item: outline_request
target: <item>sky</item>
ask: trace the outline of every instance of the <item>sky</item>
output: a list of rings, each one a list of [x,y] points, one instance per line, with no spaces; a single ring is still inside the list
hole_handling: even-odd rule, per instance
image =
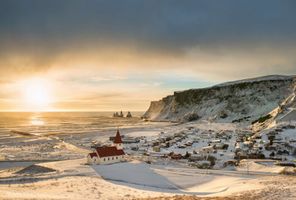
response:
[[[111,0],[88,0],[84,1],[72,0],[0,0],[0,111],[30,111],[35,109],[46,110],[110,111],[119,110],[143,111],[148,108],[150,102],[171,94],[175,91],[193,88],[207,87],[221,82],[273,74],[296,74],[296,2],[292,0],[219,0],[127,0],[123,1]]]

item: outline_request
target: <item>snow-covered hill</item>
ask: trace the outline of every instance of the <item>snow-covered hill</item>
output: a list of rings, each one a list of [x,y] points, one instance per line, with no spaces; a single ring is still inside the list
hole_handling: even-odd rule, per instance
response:
[[[252,122],[266,115],[270,112],[276,109],[288,98],[295,93],[296,80],[296,76],[284,76],[275,75],[271,76],[267,76],[250,79],[246,79],[238,81],[224,83],[207,88],[197,89],[193,89],[177,92],[158,101],[153,101],[149,108],[143,116],[146,119],[158,121],[190,121],[198,119],[223,122],[238,122],[247,121]]]

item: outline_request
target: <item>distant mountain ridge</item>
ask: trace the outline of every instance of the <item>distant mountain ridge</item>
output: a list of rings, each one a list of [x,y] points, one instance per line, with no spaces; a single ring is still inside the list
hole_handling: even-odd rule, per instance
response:
[[[176,92],[172,95],[165,97],[158,101],[152,101],[149,108],[143,116],[143,118],[156,121],[181,121],[206,120],[224,122],[234,122],[249,121],[251,122],[269,113],[278,107],[290,96],[295,93],[296,80],[296,76],[290,76],[272,75],[270,76],[266,76],[223,83],[208,88],[192,89]]]

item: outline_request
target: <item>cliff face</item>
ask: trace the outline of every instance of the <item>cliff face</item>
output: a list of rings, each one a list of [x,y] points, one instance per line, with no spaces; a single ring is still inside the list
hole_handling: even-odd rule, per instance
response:
[[[269,76],[226,83],[207,88],[186,90],[186,91],[177,92],[158,101],[153,101],[143,117],[150,120],[161,121],[190,121],[200,119],[213,121],[228,122],[253,121],[277,108],[287,98],[294,93],[296,82],[296,78],[293,76]]]

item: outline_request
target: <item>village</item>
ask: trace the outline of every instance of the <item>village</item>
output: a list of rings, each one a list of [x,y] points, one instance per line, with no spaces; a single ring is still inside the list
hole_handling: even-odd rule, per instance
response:
[[[231,130],[203,130],[190,125],[184,126],[183,129],[173,132],[161,132],[153,136],[132,136],[122,133],[118,129],[115,137],[111,136],[105,143],[92,141],[96,144],[92,145],[93,152],[88,155],[88,164],[109,164],[129,160],[140,160],[149,163],[161,163],[172,162],[185,165],[189,167],[204,169],[225,169],[234,170],[240,163],[240,161],[246,159],[268,161],[274,165],[296,167],[296,150],[295,125],[288,124],[286,125],[280,125],[275,127],[261,132],[254,133],[250,130],[245,129]]]

